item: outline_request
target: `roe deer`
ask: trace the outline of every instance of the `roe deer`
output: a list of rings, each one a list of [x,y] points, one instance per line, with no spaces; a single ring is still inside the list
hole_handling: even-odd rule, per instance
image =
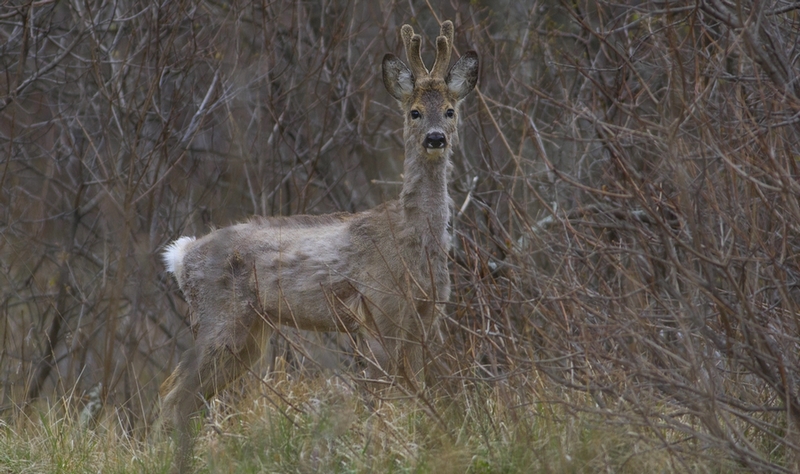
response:
[[[436,60],[430,73],[420,57],[421,39],[408,24],[401,29],[409,66],[392,54],[386,54],[382,63],[384,85],[404,111],[404,180],[399,199],[361,213],[262,218],[216,230],[201,238],[182,237],[173,242],[162,254],[168,271],[173,273],[191,309],[196,344],[185,352],[175,370],[162,385],[162,419],[171,421],[178,437],[177,469],[183,471],[192,453],[189,420],[201,408],[203,401],[237,378],[261,357],[263,345],[275,325],[287,325],[306,330],[327,331],[360,331],[379,371],[415,379],[424,368],[422,344],[433,324],[438,305],[449,300],[450,284],[447,263],[450,242],[448,231],[450,212],[447,180],[451,154],[457,142],[458,105],[475,86],[478,76],[478,57],[474,51],[467,52],[448,70],[453,39],[453,23],[445,20],[436,41]]]

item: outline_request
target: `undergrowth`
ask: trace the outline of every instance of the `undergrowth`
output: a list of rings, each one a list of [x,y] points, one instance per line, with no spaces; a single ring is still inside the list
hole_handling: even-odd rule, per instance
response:
[[[313,472],[346,473],[394,472],[471,473],[479,474],[529,472],[555,473],[602,472],[728,472],[726,467],[698,451],[693,459],[683,451],[677,460],[644,429],[637,429],[625,424],[614,424],[590,412],[595,402],[589,397],[566,393],[556,388],[522,393],[480,384],[464,384],[456,395],[440,395],[425,402],[389,390],[376,396],[337,377],[292,378],[281,372],[259,381],[255,377],[208,403],[204,418],[196,423],[198,434],[195,449],[195,469],[206,473]],[[94,472],[169,472],[172,449],[170,437],[155,432],[141,440],[127,434],[114,412],[104,412],[95,428],[81,426],[75,409],[68,404],[46,407],[31,407],[27,415],[20,413],[12,424],[3,424],[0,430],[0,472],[48,472],[71,473]],[[574,410],[576,403],[582,404],[580,414]]]

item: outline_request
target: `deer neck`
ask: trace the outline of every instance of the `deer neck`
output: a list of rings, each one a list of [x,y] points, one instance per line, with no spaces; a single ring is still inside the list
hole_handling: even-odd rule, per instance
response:
[[[445,151],[444,155],[434,158],[428,157],[418,144],[411,145],[406,139],[406,156],[404,164],[404,180],[400,198],[407,228],[416,234],[422,237],[425,244],[433,244],[444,250],[449,249],[449,239],[447,233],[450,217],[449,195],[447,185],[448,170],[450,161],[450,151]]]

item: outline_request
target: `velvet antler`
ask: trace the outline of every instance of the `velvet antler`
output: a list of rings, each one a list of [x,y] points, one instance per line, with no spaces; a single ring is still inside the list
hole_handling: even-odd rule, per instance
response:
[[[451,52],[454,36],[454,27],[452,21],[448,20],[442,23],[440,33],[436,40],[436,58],[432,69],[429,73],[422,60],[420,52],[421,44],[421,39],[420,35],[415,34],[413,28],[409,25],[404,25],[401,30],[402,39],[405,45],[408,63],[411,70],[415,78],[419,79],[426,76],[444,78],[447,72],[447,68],[450,62]]]

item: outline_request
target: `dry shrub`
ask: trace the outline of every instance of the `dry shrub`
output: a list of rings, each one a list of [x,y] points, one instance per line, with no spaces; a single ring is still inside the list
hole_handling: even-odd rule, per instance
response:
[[[402,167],[401,120],[379,80],[379,61],[385,51],[399,52],[398,28],[404,21],[427,33],[437,31],[437,20],[455,19],[457,52],[475,49],[481,54],[480,92],[467,100],[453,175],[453,299],[443,320],[442,365],[452,386],[492,385],[508,392],[508,402],[535,401],[538,383],[589,393],[595,404],[560,401],[642,429],[652,442],[680,458],[723,453],[746,470],[788,472],[800,469],[798,308],[800,83],[797,66],[798,8],[789,2],[512,2],[450,2],[432,10],[428,2],[298,2],[13,2],[0,13],[0,183],[2,305],[0,373],[3,409],[85,391],[102,382],[106,404],[117,408],[132,431],[151,421],[157,384],[190,340],[184,306],[156,256],[170,238],[238,221],[250,216],[363,210],[396,195]],[[287,339],[300,369],[306,355],[334,367],[351,358],[346,338],[292,333]]]

